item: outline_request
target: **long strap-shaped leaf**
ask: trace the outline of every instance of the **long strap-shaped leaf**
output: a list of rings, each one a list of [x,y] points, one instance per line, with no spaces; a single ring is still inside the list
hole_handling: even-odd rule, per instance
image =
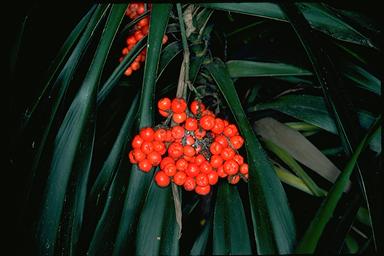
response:
[[[217,60],[206,66],[213,77],[221,91],[231,110],[240,129],[241,134],[244,136],[247,153],[247,157],[250,167],[250,177],[248,185],[249,197],[252,217],[258,254],[287,254],[291,252],[295,243],[296,237],[295,226],[292,214],[288,204],[287,198],[282,186],[273,168],[259,142],[246,116],[232,81],[223,62],[219,60]]]
[[[314,253],[318,242],[325,227],[328,222],[331,218],[334,211],[340,199],[352,173],[356,166],[358,158],[364,149],[367,145],[370,139],[372,139],[373,135],[381,124],[382,120],[382,116],[380,116],[374,123],[369,131],[357,147],[354,153],[343,171],[335,182],[321,206],[317,212],[309,227],[305,233],[298,246],[295,252],[302,253]]]
[[[146,63],[144,69],[144,76],[139,111],[139,128],[152,126],[154,113],[153,109],[156,77],[162,40],[168,20],[172,4],[153,4],[150,22],[147,49],[147,54]],[[120,223],[117,235],[113,255],[123,255],[128,253],[127,249],[132,240],[132,234],[135,228],[135,223],[137,222],[138,216],[145,200],[152,177],[153,172],[149,173],[145,173],[140,171],[135,164],[132,168]]]
[[[312,65],[314,73],[322,90],[324,98],[335,122],[345,153],[350,157],[357,145],[358,137],[356,127],[358,127],[358,122],[356,113],[351,112],[352,105],[349,98],[340,92],[346,92],[342,86],[340,78],[337,73],[331,58],[327,55],[325,50],[318,42],[318,38],[301,12],[297,8],[293,3],[285,3],[280,5],[285,13],[287,18],[302,44]],[[360,169],[359,164],[356,164],[357,174],[357,180],[360,188],[361,194],[365,200],[371,217],[370,205],[371,201],[368,197],[365,186],[363,173]],[[374,225],[372,228],[373,241],[376,247]]]
[[[65,214],[64,221],[69,222],[64,224],[65,242],[64,250],[71,255],[75,253],[76,249],[76,245],[82,222],[87,186],[88,175],[91,163],[93,146],[94,142],[96,97],[99,80],[112,43],[125,11],[127,5],[117,5],[113,6],[94,57],[81,87],[69,109],[60,128],[55,140],[55,146],[51,165],[43,202],[42,214],[38,223],[37,237],[39,242],[39,255],[51,255],[54,253],[56,236],[58,230],[68,183],[70,176],[73,175],[75,183],[70,186],[71,190],[69,196],[70,200],[68,208],[69,212]]]
[[[236,187],[225,182],[220,185],[217,193],[215,210],[214,210],[213,233],[213,255],[251,255],[252,253],[248,229],[242,202]]]

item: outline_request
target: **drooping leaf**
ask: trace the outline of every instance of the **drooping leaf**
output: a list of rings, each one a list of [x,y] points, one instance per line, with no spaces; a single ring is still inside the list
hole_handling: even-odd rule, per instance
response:
[[[287,201],[286,195],[280,182],[274,170],[251,127],[242,107],[233,83],[226,69],[225,64],[217,60],[206,66],[217,84],[233,114],[242,135],[245,139],[245,147],[247,151],[247,158],[249,162],[249,180],[248,184],[249,198],[258,254],[291,253],[296,239],[295,226],[292,214]]]
[[[211,222],[210,220],[205,223],[203,228],[196,239],[194,243],[190,252],[190,255],[205,255],[206,250],[209,237],[211,228],[212,228],[212,220]]]
[[[219,185],[214,213],[213,230],[213,255],[251,255],[252,253],[247,224],[243,207],[239,194],[236,187],[231,185],[225,182]]]
[[[155,93],[155,86],[157,70],[160,57],[161,44],[162,40],[168,20],[172,5],[170,4],[153,4],[152,7],[148,38],[147,53],[144,70],[144,74],[142,90],[141,94],[138,120],[140,128],[152,126],[154,113],[153,113]],[[153,170],[149,173],[145,173],[140,171],[135,164],[132,168],[125,199],[124,206],[114,248],[113,255],[119,255],[128,253],[129,243],[132,243],[132,234],[135,228],[139,215],[140,211],[143,206],[148,190],[153,174]]]
[[[350,63],[345,63],[342,67],[341,71],[343,72],[343,75],[353,82],[359,87],[372,92],[378,95],[381,95],[381,85],[380,80],[373,75],[371,74],[363,68],[357,65],[353,65]]]
[[[288,76],[311,76],[312,74],[311,72],[305,69],[291,65],[283,63],[275,63],[261,62],[241,60],[231,60],[226,62],[227,67],[229,73],[232,78],[249,77],[265,77]]]
[[[110,14],[94,57],[80,89],[69,109],[60,128],[55,140],[55,146],[45,192],[43,199],[43,206],[41,215],[38,223],[37,236],[39,243],[39,249],[40,254],[52,255],[55,248],[56,236],[61,216],[68,184],[71,174],[73,177],[73,182],[68,189],[69,196],[71,199],[69,205],[69,211],[64,217],[65,227],[64,250],[71,255],[75,254],[83,217],[88,177],[91,163],[95,129],[95,111],[97,90],[102,71],[112,43],[124,14],[126,6],[122,5],[112,6]]]
[[[358,158],[364,149],[367,145],[370,139],[372,139],[373,135],[381,124],[382,120],[382,116],[379,116],[371,127],[366,135],[359,144],[343,171],[334,184],[328,194],[324,201],[320,207],[310,225],[306,231],[297,248],[296,247],[296,252],[301,253],[314,253],[318,242],[326,225],[330,219],[341,197],[351,175],[356,166]]]

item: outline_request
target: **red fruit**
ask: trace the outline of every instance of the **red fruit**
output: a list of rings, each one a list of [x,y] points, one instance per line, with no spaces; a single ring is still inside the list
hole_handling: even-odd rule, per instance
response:
[[[136,10],[139,6],[137,3],[131,3],[128,8],[132,11]]]
[[[189,162],[194,163],[195,157],[193,156],[188,156],[184,155],[183,158],[184,159]]]
[[[151,170],[152,166],[152,165],[148,159],[146,159],[139,161],[138,164],[139,169],[145,172],[149,172]]]
[[[175,184],[180,186],[183,185],[187,178],[187,174],[186,176],[185,172],[180,171],[176,173],[173,177],[173,181]]]
[[[241,164],[239,169],[241,174],[248,174],[248,164],[244,163],[242,165]]]
[[[162,142],[156,141],[156,140],[152,142],[153,146],[153,149],[162,155],[164,155],[166,152],[166,148],[164,143]]]
[[[166,142],[170,142],[174,141],[174,136],[173,138],[171,130],[167,130],[166,141]]]
[[[133,154],[134,159],[138,162],[139,162],[145,159],[146,158],[146,154],[144,153],[139,149],[134,149],[132,154]]]
[[[170,182],[170,178],[162,171],[158,171],[155,176],[155,182],[156,182],[158,186],[163,187],[164,187],[168,186]]]
[[[123,56],[124,55],[127,55],[129,51],[127,47],[124,47],[122,51]]]
[[[209,115],[205,115],[207,116],[203,116],[200,120],[200,125],[203,129],[207,130],[211,130],[214,126],[215,122],[215,118]]]
[[[180,98],[177,98],[173,99],[171,104],[171,108],[174,113],[181,113],[185,112],[185,111],[187,107],[187,105],[184,99]]]
[[[182,126],[173,126],[171,130],[173,138],[178,139],[180,139],[184,137],[185,130],[184,129]]]
[[[199,154],[195,157],[194,163],[198,165],[199,166],[204,162],[206,161],[205,157],[203,155]]]
[[[209,110],[205,110],[202,112],[202,116],[207,116],[205,115],[211,116],[215,118],[215,114],[211,111]]]
[[[239,170],[239,165],[235,162],[237,161],[235,161],[231,159],[232,160],[229,160],[225,161],[224,165],[223,166],[224,171],[229,175],[233,175],[237,174],[237,173]]]
[[[195,143],[195,139],[191,136],[187,136],[185,140],[185,144],[188,145],[193,145]]]
[[[244,140],[240,135],[236,135],[230,138],[230,139],[232,146],[236,149],[240,149],[242,146],[244,142]]]
[[[228,182],[231,184],[237,184],[239,182],[240,178],[240,176],[238,175],[234,175],[236,176],[228,176]]]
[[[163,44],[165,44],[168,40],[168,36],[166,34],[163,36],[162,43]]]
[[[185,122],[185,129],[191,131],[196,130],[198,127],[198,121],[194,118],[187,118]]]
[[[195,100],[195,101],[192,102],[190,106],[190,109],[193,114],[196,115],[199,113],[201,114],[205,109],[205,105],[204,104],[200,102]]]
[[[199,128],[195,130],[194,133],[194,134],[197,139],[201,139],[204,138],[206,134],[206,130],[202,129],[203,128]]]
[[[211,185],[215,185],[218,181],[219,176],[218,176],[217,172],[213,171],[209,172],[207,175],[208,179],[208,183]]]
[[[153,129],[151,127],[141,128],[139,135],[140,133],[140,135],[144,140],[145,141],[152,141],[154,137],[154,133],[155,133]]]
[[[173,164],[168,164],[162,169],[167,176],[171,176],[170,177],[175,175],[177,171],[176,166]]]
[[[148,26],[143,26],[141,29],[142,33],[145,35],[147,35],[149,30],[149,26],[147,25]]]
[[[132,70],[136,71],[137,70],[140,68],[140,63],[136,61],[135,61],[131,64],[130,68],[131,66]]]
[[[188,145],[185,145],[183,148],[183,152],[185,156],[191,157],[195,155],[195,150],[192,146]]]
[[[144,140],[140,135],[135,135],[135,136],[132,141],[132,144],[131,144],[133,148],[140,148]]]
[[[211,166],[215,168],[219,168],[223,163],[223,160],[221,156],[219,155],[212,155],[210,161]]]
[[[210,130],[214,133],[217,134],[221,134],[224,130],[224,123],[222,119],[218,118],[216,118],[215,121],[215,123],[212,129]]]
[[[145,10],[144,6],[141,6],[137,8],[136,13],[139,15],[143,14],[145,11]]]
[[[221,166],[217,169],[217,173],[219,177],[224,178],[228,176],[227,172],[226,174],[223,168],[223,166]]]
[[[165,141],[167,136],[167,131],[165,129],[161,128],[157,130],[156,130],[154,134],[154,140],[161,142]]]
[[[208,185],[206,186],[196,186],[195,191],[197,194],[201,195],[205,195],[209,194],[210,190],[210,186]]]
[[[202,173],[200,173],[200,174],[196,176],[195,180],[197,185],[200,186],[205,186],[209,185],[209,181],[207,175]]]
[[[242,165],[244,162],[244,158],[240,155],[236,154],[233,158],[239,165]]]
[[[146,17],[142,19],[138,22],[138,25],[141,27],[147,26],[148,24],[148,20],[149,22],[148,17]]]
[[[133,151],[132,149],[129,153],[129,157],[130,163],[134,164],[137,163],[137,162],[134,157],[133,155]]]
[[[183,155],[183,146],[179,143],[173,142],[175,143],[170,144],[170,145],[168,149],[168,155],[176,159]]]
[[[129,76],[133,73],[131,72],[133,72],[131,67],[129,67],[125,70],[124,75]]]
[[[165,97],[166,98],[163,98],[159,100],[157,105],[158,107],[158,109],[163,110],[169,110],[171,107],[171,100],[169,98]]]
[[[127,45],[134,45],[138,42],[137,41],[134,36],[129,36],[131,37],[128,37],[126,41]]]
[[[154,148],[152,142],[144,141],[141,146],[140,148],[142,152],[148,155],[150,153],[154,150]]]
[[[197,154],[198,153],[200,152],[202,148],[201,145],[197,145],[195,150]]]
[[[228,146],[228,142],[226,137],[222,135],[217,135],[219,136],[216,136],[214,141],[219,143],[224,147],[222,148],[226,148]]]
[[[210,146],[210,152],[214,155],[220,154],[223,148],[221,144],[217,142],[213,142]]]
[[[171,164],[175,164],[175,163],[174,159],[168,156],[166,157],[164,157],[161,162],[160,164],[160,168],[163,169],[164,169],[166,165]]]
[[[224,120],[224,125],[225,127],[229,125],[229,122],[226,120]]]
[[[150,161],[153,166],[158,166],[160,163],[162,159],[161,155],[160,153],[156,151],[153,151],[147,155],[147,159]]]
[[[194,163],[189,163],[187,168],[185,172],[186,172],[186,174],[190,177],[196,177],[200,172],[199,166],[198,166]]]
[[[238,133],[237,127],[233,124],[229,124],[229,125],[225,127],[223,132],[225,136],[230,137],[237,135]]]
[[[169,116],[169,112],[162,110],[159,109],[159,111],[160,115],[164,117],[168,117]]]
[[[175,123],[180,124],[184,122],[186,120],[187,116],[185,112],[181,112],[183,113],[174,113],[172,117],[172,119]]]
[[[136,40],[139,41],[144,37],[143,33],[140,31],[136,31],[134,35]]]
[[[195,189],[196,185],[194,178],[191,177],[187,177],[185,180],[184,184],[183,185],[185,190],[187,191],[191,191]]]
[[[188,161],[182,158],[176,161],[176,166],[177,170],[181,171],[185,171],[187,169],[188,165]]]
[[[212,171],[212,167],[210,163],[208,161],[204,160],[204,162],[200,164],[200,171],[203,173],[207,174],[211,172]]]
[[[223,160],[228,160],[234,158],[235,154],[236,155],[235,151],[230,148],[231,147],[227,147],[223,149],[221,153],[221,158],[222,156]]]

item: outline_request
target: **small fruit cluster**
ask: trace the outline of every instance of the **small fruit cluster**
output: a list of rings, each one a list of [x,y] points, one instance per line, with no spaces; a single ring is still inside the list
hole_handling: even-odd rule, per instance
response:
[[[150,17],[148,16],[141,18],[136,24],[132,33],[127,37],[126,42],[127,46],[122,49],[122,55],[119,59],[120,63],[123,60],[124,56],[128,54],[133,48],[142,38],[148,34],[149,28],[149,21]],[[133,20],[144,14],[145,10],[144,3],[130,3],[126,11],[126,16]],[[144,48],[132,63],[125,71],[124,74],[129,77],[133,72],[139,69],[141,65],[140,63],[145,62],[146,52],[146,48]],[[164,35],[162,41],[164,45],[168,40],[167,35]],[[149,9],[151,8],[151,4],[147,4],[147,8]]]
[[[205,195],[209,193],[212,185],[216,184],[219,178],[227,178],[229,183],[234,184],[238,183],[241,178],[248,180],[248,165],[237,151],[242,147],[244,140],[239,134],[237,127],[226,120],[216,117],[214,113],[206,109],[204,104],[199,101],[192,101],[189,110],[184,99],[178,98],[173,99],[163,98],[158,101],[158,109],[160,114],[165,117],[172,118],[174,124],[171,128],[163,125],[154,128],[148,127],[142,128],[132,141],[132,149],[129,153],[130,162],[138,165],[139,169],[145,172],[149,172],[153,166],[160,166],[160,170],[155,173],[155,181],[161,188],[169,185],[171,181],[189,191],[195,190],[196,194]]]

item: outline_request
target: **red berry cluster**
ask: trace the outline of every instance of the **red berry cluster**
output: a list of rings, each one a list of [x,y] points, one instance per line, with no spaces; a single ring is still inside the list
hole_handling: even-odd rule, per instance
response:
[[[155,175],[155,181],[161,187],[168,186],[171,181],[189,191],[195,190],[196,194],[206,195],[211,191],[211,185],[217,184],[219,177],[227,178],[229,183],[234,184],[238,183],[241,178],[248,180],[248,165],[237,151],[242,147],[244,140],[239,134],[237,126],[217,117],[211,111],[206,109],[204,103],[197,101],[193,101],[188,109],[187,104],[183,98],[176,98],[171,101],[168,97],[158,100],[158,110],[162,116],[172,118],[175,125],[171,127],[163,126],[154,129],[150,127],[142,128],[132,141],[132,149],[129,153],[130,162],[138,165],[139,169],[145,172],[149,172],[153,166],[160,166],[160,170]]]
[[[123,60],[124,56],[128,54],[136,44],[138,42],[145,36],[148,34],[149,28],[149,15],[138,21],[134,28],[133,32],[127,37],[126,42],[127,46],[122,49],[122,55],[119,60],[120,62]],[[145,12],[144,3],[130,3],[126,11],[126,16],[133,20],[137,18]],[[124,73],[126,76],[130,76],[132,73],[140,68],[140,63],[145,62],[146,52],[146,48],[141,52],[127,69]],[[168,36],[164,34],[162,42],[164,45],[168,40]],[[151,5],[152,4],[148,4],[147,7],[150,11]]]

